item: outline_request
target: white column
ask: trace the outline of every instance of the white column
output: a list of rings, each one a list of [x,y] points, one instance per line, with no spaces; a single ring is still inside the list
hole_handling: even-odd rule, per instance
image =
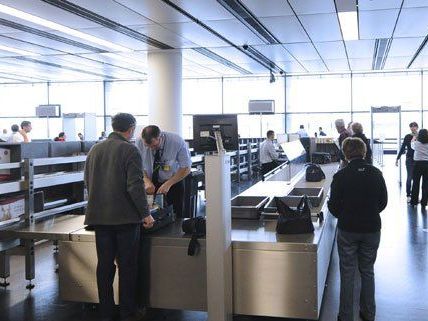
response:
[[[230,168],[230,155],[220,154],[219,155],[205,156],[206,182],[206,231],[207,279],[207,301],[208,321],[232,321],[233,315],[232,270],[232,253],[231,230],[231,191]]]
[[[176,133],[182,136],[182,56],[180,51],[163,51],[161,52],[148,52],[148,68],[149,110],[149,124],[156,125],[163,130]]]

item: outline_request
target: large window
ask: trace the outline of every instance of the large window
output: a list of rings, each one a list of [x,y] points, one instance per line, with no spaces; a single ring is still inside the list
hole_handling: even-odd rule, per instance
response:
[[[421,74],[413,72],[402,73],[363,74],[358,74],[353,76],[353,111],[370,111],[371,106],[401,106],[402,110],[421,110]]]
[[[35,107],[41,104],[45,104],[48,102],[47,91],[47,83],[42,83],[40,84],[16,84],[0,85],[0,117],[27,117],[35,116]]]
[[[287,77],[286,82],[286,108],[287,113],[298,112],[327,112],[350,111],[351,107],[351,80],[349,75],[328,75],[324,76],[307,76]]]
[[[275,112],[278,113],[284,112],[284,93],[284,81],[283,77],[277,77],[276,81],[272,83],[269,82],[269,77],[250,77],[246,78],[224,78],[223,85],[223,93],[224,113],[239,114],[248,114],[248,106],[249,100],[275,100]]]
[[[98,115],[103,115],[104,105],[103,82],[77,82],[75,83],[51,83],[49,89],[49,102],[52,104],[60,104],[63,113],[95,113]]]
[[[221,79],[183,79],[182,86],[182,108],[183,114],[222,114],[222,84]]]
[[[134,115],[148,115],[149,110],[148,105],[148,90],[147,81],[119,81],[115,82],[106,82],[106,115],[114,115],[120,112],[130,113]]]
[[[350,112],[347,113],[309,113],[287,114],[287,133],[295,133],[299,129],[300,125],[303,125],[305,129],[310,136],[314,136],[315,132],[318,132],[318,128],[322,127],[324,132],[330,137],[334,137],[338,135],[334,123],[336,119],[344,119],[346,125],[351,121],[351,116]]]

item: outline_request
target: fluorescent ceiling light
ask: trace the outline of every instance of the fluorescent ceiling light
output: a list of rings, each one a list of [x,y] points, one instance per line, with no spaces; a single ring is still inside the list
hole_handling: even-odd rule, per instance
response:
[[[347,12],[338,12],[338,17],[339,19],[342,32],[343,38],[345,41],[350,40],[358,40],[359,38],[358,19],[357,12],[355,11],[349,11]]]
[[[27,51],[2,45],[0,45],[0,50],[1,50],[18,54],[24,56],[39,56],[39,54]]]
[[[51,21],[38,17],[16,9],[11,7],[0,4],[0,12],[28,21],[32,23],[46,27],[50,29],[56,30],[69,35],[103,46],[109,48],[113,50],[125,52],[131,52],[132,50],[128,48],[124,47],[91,35],[73,29]]]

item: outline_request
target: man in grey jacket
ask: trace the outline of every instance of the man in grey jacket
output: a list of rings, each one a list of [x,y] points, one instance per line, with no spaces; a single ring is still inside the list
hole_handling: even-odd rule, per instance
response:
[[[108,139],[93,146],[87,157],[85,169],[85,182],[88,192],[88,202],[86,213],[85,224],[94,228],[95,232],[98,261],[97,270],[97,282],[101,313],[103,320],[112,320],[114,316],[114,306],[113,283],[116,267],[114,263],[116,259],[119,272],[119,300],[121,320],[137,320],[136,290],[141,222],[146,229],[153,226],[154,221],[150,214],[144,186],[141,156],[137,148],[128,141],[133,137],[136,121],[132,115],[124,113],[119,113],[112,118],[112,127],[114,131],[109,135]]]

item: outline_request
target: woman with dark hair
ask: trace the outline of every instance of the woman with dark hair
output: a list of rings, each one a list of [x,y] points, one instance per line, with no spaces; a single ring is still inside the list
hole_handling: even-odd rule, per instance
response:
[[[421,205],[424,209],[426,207],[428,200],[428,129],[421,129],[418,133],[417,137],[414,137],[411,143],[411,147],[414,151],[414,160],[415,162],[413,174],[413,181],[410,205],[414,206],[418,204],[419,192],[420,181],[422,177],[422,190]]]

